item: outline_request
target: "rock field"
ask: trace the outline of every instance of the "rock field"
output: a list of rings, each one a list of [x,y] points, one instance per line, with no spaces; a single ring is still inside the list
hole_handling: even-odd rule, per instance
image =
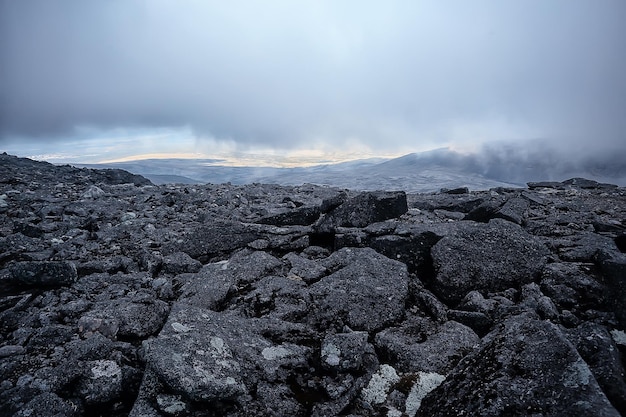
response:
[[[471,192],[459,188],[430,194],[406,194],[402,192],[359,192],[321,186],[231,185],[154,185],[142,177],[119,170],[94,170],[48,164],[1,154],[0,159],[0,416],[392,416],[626,416],[626,332],[626,189],[578,178],[561,182],[529,183],[528,187]]]

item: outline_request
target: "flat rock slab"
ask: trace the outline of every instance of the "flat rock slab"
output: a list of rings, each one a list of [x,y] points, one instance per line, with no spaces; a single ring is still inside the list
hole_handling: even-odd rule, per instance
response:
[[[590,415],[608,417],[620,416],[600,388],[589,367],[557,326],[549,322],[534,319],[529,314],[511,317],[483,339],[480,348],[463,358],[442,384],[423,400],[417,416],[477,415],[486,416],[523,416],[534,415],[561,417]]]
[[[534,281],[540,274],[549,251],[540,240],[530,235],[517,225],[501,219],[495,219],[486,224],[476,224],[470,227],[459,228],[457,233],[446,236],[433,246],[431,253],[436,274],[433,290],[445,301],[456,303],[472,290],[495,292],[522,285]]]

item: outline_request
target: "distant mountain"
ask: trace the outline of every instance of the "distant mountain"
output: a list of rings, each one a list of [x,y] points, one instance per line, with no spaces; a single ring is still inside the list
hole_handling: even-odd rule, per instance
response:
[[[626,186],[626,154],[615,152],[602,156],[592,156],[567,157],[554,151],[537,148],[529,149],[518,147],[489,145],[477,153],[466,154],[443,148],[425,152],[408,154],[394,159],[367,159],[335,164],[328,164],[309,167],[285,168],[263,167],[236,167],[220,165],[221,160],[209,159],[155,159],[99,165],[81,165],[86,167],[109,168],[120,168],[146,177],[157,183],[230,183],[234,184],[269,183],[284,185],[298,185],[306,183],[334,186],[358,190],[404,190],[408,192],[431,192],[446,188],[467,187],[472,190],[477,190],[498,187],[519,187],[530,181],[554,180],[559,181],[574,177],[582,177]]]

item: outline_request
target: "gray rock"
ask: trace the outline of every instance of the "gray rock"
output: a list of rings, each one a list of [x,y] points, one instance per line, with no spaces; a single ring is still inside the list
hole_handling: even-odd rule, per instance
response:
[[[567,332],[568,337],[576,348],[578,352],[588,365],[601,388],[616,409],[622,414],[626,413],[626,382],[624,379],[625,372],[620,353],[608,330],[604,327],[593,323],[587,322],[578,327]]]
[[[116,362],[109,360],[98,360],[85,363],[88,370],[87,375],[80,380],[78,384],[78,392],[87,404],[94,404],[107,403],[118,399],[122,391],[122,370]]]
[[[310,352],[308,348],[285,342],[276,344],[261,335],[272,322],[245,319],[229,313],[220,313],[180,303],[173,306],[169,319],[157,338],[144,343],[148,367],[169,392],[182,394],[187,400],[203,402],[213,402],[246,401],[246,396],[250,389],[261,379],[268,381],[286,381],[289,377],[289,369],[298,369],[306,365]]]
[[[547,265],[542,272],[540,284],[541,291],[546,295],[550,297],[555,304],[562,309],[574,310],[579,312],[592,308],[597,309],[601,309],[607,302],[606,296],[607,288],[593,275],[592,266],[588,264],[574,263],[567,263],[552,263]]]
[[[48,392],[35,396],[16,413],[14,417],[39,417],[60,416],[69,417],[82,414],[76,403],[70,400],[65,400],[53,393]]]
[[[604,273],[615,313],[622,326],[626,326],[626,255],[622,253],[609,252],[601,254],[601,268]]]
[[[405,192],[370,192],[366,193],[362,193],[355,197],[346,201],[338,207],[322,217],[315,227],[318,232],[332,232],[338,227],[364,227],[373,223],[399,217],[408,211],[406,196]]]
[[[326,336],[322,342],[321,351],[321,355],[322,367],[331,370],[335,370],[343,372],[357,371],[362,368],[365,355],[376,356],[372,345],[368,343],[368,334],[365,332],[351,332],[349,333],[339,333]]]
[[[15,263],[9,266],[10,274],[8,278],[8,284],[20,286],[63,286],[70,285],[77,280],[77,270],[73,263],[66,261],[47,261],[43,262],[23,262]]]
[[[619,413],[610,403],[602,391],[588,366],[572,345],[556,326],[548,322],[538,320],[528,315],[518,315],[507,320],[483,339],[480,348],[469,354],[446,376],[446,380],[423,400],[417,416],[477,415],[488,416],[515,415],[572,416],[589,415],[618,417]]]
[[[305,282],[309,284],[317,281],[324,276],[328,272],[324,266],[310,259],[305,258],[294,253],[290,252],[282,258],[289,262],[291,266],[288,274],[300,278]]]
[[[177,241],[165,248],[171,253],[182,251],[186,253],[193,258],[203,263],[207,262],[212,258],[225,255],[242,248],[259,237],[242,223],[229,221],[214,221],[208,224],[199,225]]]
[[[476,224],[473,228],[461,230],[458,234],[444,237],[431,250],[436,275],[433,288],[435,293],[445,301],[454,303],[459,301],[469,292],[474,290],[485,291],[499,291],[531,282],[537,278],[546,262],[548,250],[540,241],[515,224],[499,219],[495,219],[486,224]]]
[[[510,221],[519,225],[523,224],[527,215],[527,211],[529,206],[529,202],[527,199],[519,197],[515,197],[507,200],[503,206],[499,209],[495,215],[495,217]]]
[[[160,330],[168,315],[169,307],[166,302],[154,298],[135,303],[131,298],[126,297],[106,302],[96,303],[91,311],[81,318],[83,328],[82,332],[86,334],[97,330],[104,335],[109,337],[114,335],[117,326],[117,337],[142,338],[155,334]]]
[[[340,329],[347,325],[356,330],[374,331],[403,318],[405,301],[408,294],[408,275],[404,264],[389,259],[368,248],[344,248],[334,253],[323,261],[323,266],[334,272],[310,286],[311,306],[310,320],[320,328],[334,327]]]
[[[396,364],[397,369],[406,372],[432,372],[445,375],[454,367],[461,358],[470,352],[479,344],[480,340],[473,330],[468,327],[453,321],[449,321],[441,325],[425,319],[410,319],[399,326],[386,329],[376,335],[375,342],[376,347],[382,351],[384,355]]]
[[[231,292],[237,292],[238,286],[246,286],[269,274],[275,269],[282,266],[280,260],[262,251],[250,252],[243,251],[235,255],[228,260],[206,265],[197,274],[186,274],[178,278],[182,283],[180,299],[197,306],[214,310],[220,306]]]
[[[172,274],[193,273],[198,272],[202,268],[202,264],[198,261],[190,257],[187,253],[183,252],[177,252],[163,257],[162,266],[164,272]]]

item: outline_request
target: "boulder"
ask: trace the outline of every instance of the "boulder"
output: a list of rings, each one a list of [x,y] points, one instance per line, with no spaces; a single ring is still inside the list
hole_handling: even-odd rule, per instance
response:
[[[373,331],[397,321],[403,317],[405,300],[408,294],[408,276],[405,264],[390,259],[368,248],[343,248],[321,262],[331,273],[310,286],[311,310],[308,318],[318,327],[324,329],[330,327],[341,329],[345,325],[357,330]]]
[[[454,367],[461,358],[470,352],[479,344],[480,340],[473,330],[455,321],[449,321],[443,324],[438,324],[424,318],[415,318],[408,320],[397,327],[392,327],[378,333],[375,338],[375,345],[390,362],[395,364],[396,368],[404,372],[432,372],[445,375]]]
[[[539,275],[546,261],[549,251],[541,241],[527,233],[519,226],[501,219],[495,219],[486,224],[476,224],[472,227],[461,229],[458,233],[444,237],[433,246],[431,253],[436,274],[433,285],[433,291],[446,302],[457,303],[469,292],[474,290],[495,292],[522,285],[534,281]]]
[[[445,381],[423,399],[417,416],[479,415],[484,416],[525,416],[529,415],[556,416],[576,416],[587,415],[615,417],[620,416],[602,391],[589,367],[561,331],[554,324],[538,320],[527,313],[509,318],[483,339],[479,348],[462,359],[459,363],[446,377]]]
[[[372,223],[399,217],[408,211],[406,196],[405,192],[367,192],[360,194],[353,198],[348,200],[324,216],[316,223],[315,228],[318,233],[334,232],[337,227],[364,227]]]
[[[31,261],[14,263],[9,266],[10,275],[3,280],[6,284],[17,286],[51,287],[72,285],[78,278],[76,267],[73,263],[66,261],[45,261],[41,262]]]
[[[246,250],[234,255],[227,261],[222,261],[206,265],[196,274],[183,274],[176,279],[182,283],[180,299],[193,305],[209,309],[216,310],[231,292],[236,293],[239,286],[246,286],[269,274],[275,269],[282,266],[280,260],[264,252],[258,251],[250,252]]]

